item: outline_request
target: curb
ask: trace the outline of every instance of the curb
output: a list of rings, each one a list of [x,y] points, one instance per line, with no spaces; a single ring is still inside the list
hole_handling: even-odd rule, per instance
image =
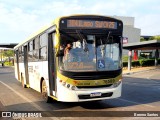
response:
[[[132,71],[124,73],[121,74],[123,75],[131,75],[132,74],[144,72],[152,70],[160,69],[159,67],[155,68],[145,69],[144,70],[134,71],[132,73]]]

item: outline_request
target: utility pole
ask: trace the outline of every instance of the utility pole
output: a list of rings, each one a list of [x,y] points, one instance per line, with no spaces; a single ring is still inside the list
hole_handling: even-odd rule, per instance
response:
[[[130,72],[132,65],[132,50],[130,49],[128,53],[128,69]]]
[[[2,49],[0,49],[1,57],[1,63],[2,61]]]

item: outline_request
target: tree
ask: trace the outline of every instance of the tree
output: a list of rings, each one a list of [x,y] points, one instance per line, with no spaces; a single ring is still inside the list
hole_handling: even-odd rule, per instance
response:
[[[153,36],[148,39],[150,40],[154,40],[156,38]]]
[[[141,37],[140,40],[140,42],[146,41],[147,40],[143,38],[145,37]]]
[[[7,50],[3,52],[3,56],[8,57],[8,58],[10,62],[10,57],[13,57],[14,55],[14,51],[12,50]]]
[[[156,40],[160,40],[160,35],[158,35],[156,36],[155,37]]]
[[[160,40],[160,35],[156,35],[158,36],[153,36],[148,39],[150,40]]]

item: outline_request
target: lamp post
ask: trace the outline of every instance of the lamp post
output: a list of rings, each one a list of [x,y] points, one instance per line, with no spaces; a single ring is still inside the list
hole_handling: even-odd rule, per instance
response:
[[[1,63],[2,61],[2,49],[0,49],[1,57]]]
[[[159,65],[158,64],[158,61],[159,53],[158,49],[156,49],[155,54],[155,66]]]
[[[132,50],[129,50],[128,55],[128,70],[130,71],[131,70],[132,58]]]

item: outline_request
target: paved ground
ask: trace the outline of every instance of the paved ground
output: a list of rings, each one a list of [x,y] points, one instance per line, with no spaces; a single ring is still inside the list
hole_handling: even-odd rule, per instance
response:
[[[160,69],[152,67],[148,70],[147,68],[141,68],[136,70],[131,74],[127,72],[123,74],[123,84],[122,95],[120,98],[95,102],[70,103],[54,102],[48,104],[44,102],[41,96],[41,94],[31,89],[22,89],[21,85],[14,77],[14,72],[13,68],[6,67],[4,68],[0,67],[0,112],[5,110],[10,111],[50,111],[46,114],[53,116],[54,111],[59,111],[56,116],[60,114],[64,115],[63,111],[67,112],[68,111],[70,112],[66,114],[71,117],[64,117],[56,118],[58,117],[51,118],[47,117],[47,119],[52,119],[56,120],[57,119],[64,120],[73,119],[71,120],[77,119],[77,120],[81,119],[92,120],[90,119],[97,120],[97,117],[104,116],[99,118],[103,120],[110,119],[116,120],[131,119],[136,120],[143,119],[147,120],[151,119],[160,120],[160,112],[158,117],[129,117],[131,118],[124,117],[112,118],[114,117],[107,118],[104,114],[112,115],[113,113],[119,115],[117,114],[123,115],[127,114],[130,115],[129,111],[134,111],[130,114],[140,113],[139,111],[151,111],[148,113],[154,113],[154,111],[160,111],[160,76],[159,78],[160,73]],[[22,118],[25,120],[35,119],[37,120],[41,118]],[[76,115],[77,116],[84,116],[86,115],[91,117],[72,117]],[[74,111],[83,111],[79,113]],[[106,111],[110,111],[112,113],[107,113]],[[40,119],[46,119],[45,117]],[[23,119],[18,118],[21,120]]]
[[[151,66],[149,67],[135,67],[130,70],[129,70],[126,68],[123,69],[123,73],[124,75],[129,74],[133,74],[134,73],[148,71],[158,69],[160,69],[160,66]]]

